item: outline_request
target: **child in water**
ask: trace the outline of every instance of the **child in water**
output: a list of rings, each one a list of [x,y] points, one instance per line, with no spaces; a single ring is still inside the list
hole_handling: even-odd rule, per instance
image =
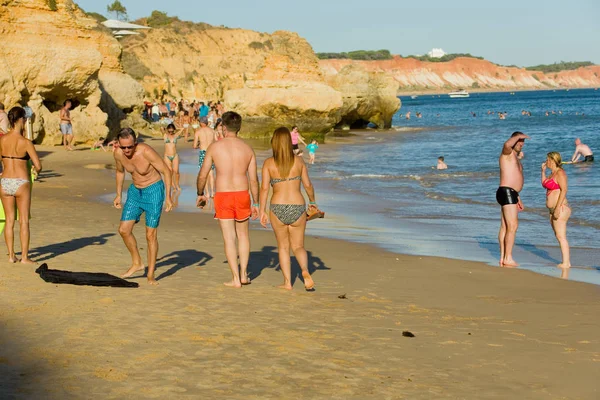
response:
[[[438,159],[436,169],[440,170],[444,170],[448,168],[447,164],[444,162],[444,158],[443,156],[439,156]]]
[[[309,158],[310,158],[309,162],[310,164],[314,164],[315,158],[315,153],[319,146],[317,141],[313,139],[310,144],[306,146],[307,149],[309,153]]]

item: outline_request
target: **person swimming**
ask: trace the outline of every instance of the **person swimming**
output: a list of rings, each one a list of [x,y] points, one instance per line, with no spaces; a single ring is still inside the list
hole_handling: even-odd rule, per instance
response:
[[[444,158],[443,156],[439,156],[438,159],[436,169],[439,170],[444,170],[448,168],[447,164],[444,162]]]

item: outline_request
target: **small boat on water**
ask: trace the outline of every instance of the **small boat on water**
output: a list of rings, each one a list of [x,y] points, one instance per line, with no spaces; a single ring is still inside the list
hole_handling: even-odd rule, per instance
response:
[[[450,98],[467,98],[469,97],[469,93],[465,90],[464,89],[460,89],[459,91],[452,92],[448,94]]]
[[[410,95],[411,99],[415,99],[419,96],[415,95],[411,95],[411,97]]]

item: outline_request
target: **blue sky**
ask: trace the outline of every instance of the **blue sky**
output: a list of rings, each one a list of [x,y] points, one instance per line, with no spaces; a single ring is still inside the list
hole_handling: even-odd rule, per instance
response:
[[[531,0],[504,0],[500,2],[465,0],[422,0],[418,1],[392,0],[367,1],[363,0],[309,0],[297,1],[275,0],[252,0],[198,1],[176,0],[120,0],[126,7],[131,20],[148,15],[155,9],[186,20],[268,32],[279,30],[295,31],[308,40],[316,52],[336,52],[363,49],[369,50],[388,49],[396,55],[424,54],[435,46],[452,53],[470,53],[504,65],[514,64],[524,66],[561,61],[590,61],[600,64],[600,0],[551,1]],[[107,15],[106,6],[113,0],[75,0],[85,11],[94,11]]]

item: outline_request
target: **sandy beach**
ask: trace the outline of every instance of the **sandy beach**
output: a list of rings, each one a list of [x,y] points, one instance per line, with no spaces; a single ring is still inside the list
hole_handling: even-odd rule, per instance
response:
[[[274,399],[598,399],[600,384],[600,287],[593,285],[556,279],[521,270],[494,268],[481,263],[394,254],[374,247],[310,236],[306,243],[317,291],[307,294],[298,278],[291,293],[275,288],[281,281],[273,232],[253,229],[250,265],[251,285],[235,291],[221,284],[230,278],[218,226],[208,213],[164,213],[159,232],[158,288],[149,286],[141,276],[135,279],[141,287],[130,289],[82,287],[45,283],[34,271],[36,267],[0,261],[0,398],[69,398],[134,399],[141,398]],[[97,199],[114,191],[114,176],[101,166],[112,163],[112,153],[84,150],[67,153],[60,148],[38,147],[45,169],[33,190],[31,258],[54,269],[122,274],[131,260],[117,232],[120,212]],[[134,229],[145,261],[145,239],[142,225]],[[403,337],[403,331],[410,331],[415,337]],[[300,275],[297,264],[292,274]]]

